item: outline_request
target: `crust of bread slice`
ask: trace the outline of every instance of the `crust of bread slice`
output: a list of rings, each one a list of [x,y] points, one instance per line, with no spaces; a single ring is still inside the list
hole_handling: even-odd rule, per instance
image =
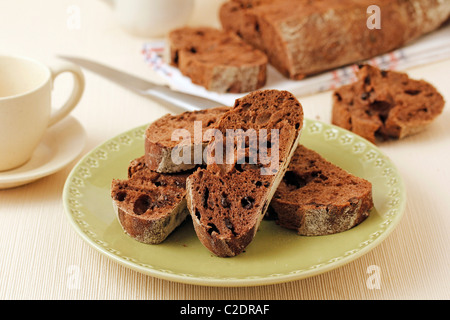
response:
[[[309,0],[234,0],[225,2],[221,5],[219,16],[223,28],[234,32],[242,37],[245,41],[267,54],[270,63],[281,73],[290,79],[301,79],[307,76],[353,63],[366,60],[401,47],[425,34],[437,29],[450,17],[450,2],[438,0],[413,0],[403,1],[381,0],[375,2],[368,0],[313,1]],[[377,27],[376,22],[381,22]]]

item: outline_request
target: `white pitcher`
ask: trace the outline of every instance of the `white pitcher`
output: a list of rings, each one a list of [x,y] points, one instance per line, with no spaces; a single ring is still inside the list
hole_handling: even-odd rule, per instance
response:
[[[119,24],[129,33],[141,37],[161,37],[171,30],[184,25],[188,22],[194,7],[195,0],[104,0],[112,7]]]

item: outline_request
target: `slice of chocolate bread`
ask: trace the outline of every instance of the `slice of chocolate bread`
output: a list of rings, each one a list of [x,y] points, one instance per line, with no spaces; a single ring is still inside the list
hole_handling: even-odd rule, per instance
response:
[[[166,115],[150,124],[145,133],[145,159],[147,167],[151,170],[163,173],[170,173],[179,172],[191,169],[202,163],[196,163],[194,157],[197,146],[201,145],[201,151],[203,154],[203,148],[207,146],[208,141],[204,139],[206,131],[214,126],[218,120],[224,113],[230,109],[229,107],[219,107],[206,110],[187,112],[177,115]],[[177,157],[172,157],[172,151],[176,152],[177,156],[181,154],[183,149],[181,143],[183,139],[182,133],[186,134],[186,142],[189,149],[190,154],[189,161],[176,161]],[[200,132],[194,132],[196,121],[200,128]],[[194,141],[195,134],[200,135],[198,141]],[[181,148],[178,153],[174,148]],[[177,129],[181,131],[176,132]]]
[[[204,246],[217,256],[226,257],[239,255],[251,243],[276,189],[280,182],[298,144],[303,123],[303,110],[301,105],[293,95],[287,91],[265,90],[254,92],[236,100],[234,107],[222,116],[216,127],[220,134],[214,135],[207,148],[209,156],[206,169],[197,169],[187,180],[187,202],[197,236]],[[253,144],[249,133],[255,134],[258,139],[258,145]],[[231,132],[236,132],[238,137],[243,138],[248,134],[247,139],[238,140]]]
[[[300,235],[313,236],[332,234],[345,231],[359,224],[368,217],[373,206],[372,193],[372,186],[370,182],[349,173],[326,160],[317,152],[300,145],[292,158],[286,173],[271,202],[271,213],[274,212],[278,224],[283,227],[296,230]]]
[[[140,242],[148,244],[158,244],[165,240],[169,234],[185,220],[189,213],[186,207],[186,189],[185,184],[190,172],[185,172],[177,174],[161,174],[148,170],[143,156],[131,162],[128,168],[128,179],[121,180],[113,179],[111,187],[111,196],[113,200],[113,206],[117,214],[118,219],[125,233]]]
[[[445,102],[441,94],[427,81],[410,79],[406,73],[386,71],[367,65],[363,65],[358,72],[358,81],[335,90],[333,97],[332,123],[351,131],[375,143],[378,137],[385,139],[389,138],[400,139],[424,130],[443,110]]]
[[[203,86],[208,90],[223,93],[227,92],[236,93],[249,92],[261,88],[266,82],[267,58],[265,54],[249,45],[233,33],[209,27],[184,27],[172,31],[169,35],[170,57],[171,64],[179,69],[181,73],[190,78],[193,83]]]

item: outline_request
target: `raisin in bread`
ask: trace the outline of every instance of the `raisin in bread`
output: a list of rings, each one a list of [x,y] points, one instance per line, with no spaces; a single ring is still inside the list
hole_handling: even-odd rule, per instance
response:
[[[199,161],[195,161],[194,157],[196,149],[200,148],[202,152],[208,141],[204,139],[206,131],[214,126],[218,120],[230,107],[218,107],[205,110],[189,112],[185,112],[177,115],[166,115],[150,124],[147,128],[145,134],[145,159],[148,169],[162,173],[171,173],[185,171],[193,168],[202,163],[203,156]],[[182,151],[189,152],[191,156],[189,161],[181,161],[181,156],[185,155]],[[201,126],[201,131],[194,132],[196,120]],[[200,135],[198,141],[194,141],[195,134]],[[183,132],[187,135],[184,142]],[[177,157],[171,157],[173,151]],[[176,132],[177,128],[181,130],[179,133]]]
[[[158,244],[164,241],[171,232],[182,223],[189,214],[186,205],[186,189],[185,184],[190,172],[186,172],[175,174],[165,174],[157,173],[148,169],[143,156],[132,161],[128,168],[128,179],[113,179],[111,187],[111,195],[113,202],[113,206],[117,214],[118,219],[125,233],[140,242],[148,244]]]
[[[358,74],[358,81],[335,90],[333,98],[332,123],[351,131],[375,143],[378,137],[385,139],[389,138],[400,139],[424,130],[443,110],[445,103],[444,98],[432,85],[425,81],[410,79],[406,73],[391,71],[386,71],[367,65],[361,65]]]
[[[223,93],[227,92],[234,93],[249,92],[261,88],[266,82],[267,58],[265,54],[249,45],[233,33],[209,27],[184,27],[169,32],[170,61],[172,65],[177,67],[182,74],[190,78],[193,83],[203,86],[208,90]]]
[[[216,126],[219,134],[213,137],[207,147],[208,158],[207,167],[197,169],[187,180],[187,202],[197,236],[204,246],[217,256],[226,257],[239,255],[251,243],[266,212],[273,195],[283,176],[290,160],[298,144],[303,123],[303,110],[301,105],[293,95],[287,91],[265,90],[254,92],[236,100],[234,107],[223,115]],[[230,135],[230,130],[238,133],[241,128],[243,133],[256,132],[260,144],[254,146],[249,139],[242,139],[243,145],[237,143],[238,139]],[[263,149],[267,152],[268,158],[264,157]],[[259,153],[255,158],[254,148]],[[263,129],[267,130],[267,135],[263,134]],[[232,147],[227,149],[227,144]],[[273,161],[269,163],[269,158]]]
[[[371,183],[364,179],[355,176],[338,167],[325,159],[317,152],[300,145],[292,158],[286,173],[271,202],[271,215],[275,212],[275,218],[280,226],[297,231],[299,235],[314,236],[332,234],[348,230],[359,224],[368,217],[373,206]]]
[[[298,79],[330,69],[364,60],[396,49],[423,35],[436,29],[450,17],[450,1],[432,0],[383,0],[374,2],[370,0],[233,0],[224,3],[220,9],[220,18],[223,28],[237,34],[250,44],[266,53],[271,64],[287,77],[294,79]],[[381,28],[368,28],[372,25],[371,14],[367,13],[371,5],[377,5],[380,10],[378,21],[381,21]]]

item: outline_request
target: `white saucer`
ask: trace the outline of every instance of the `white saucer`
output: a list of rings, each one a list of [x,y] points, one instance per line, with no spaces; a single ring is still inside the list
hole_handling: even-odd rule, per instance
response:
[[[0,189],[11,188],[27,184],[54,173],[63,168],[81,154],[86,142],[86,132],[79,122],[74,118],[70,116],[60,122],[49,128],[30,160],[25,164],[18,168],[6,171],[0,172]]]

